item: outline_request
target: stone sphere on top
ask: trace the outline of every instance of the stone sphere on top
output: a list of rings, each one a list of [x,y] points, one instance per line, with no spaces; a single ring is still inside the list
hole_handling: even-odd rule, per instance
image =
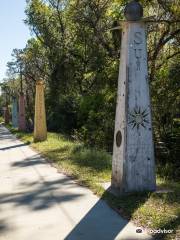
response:
[[[137,21],[141,20],[141,19],[143,16],[143,8],[141,4],[136,0],[134,0],[132,1],[126,5],[124,12],[124,13],[126,20],[131,21]]]

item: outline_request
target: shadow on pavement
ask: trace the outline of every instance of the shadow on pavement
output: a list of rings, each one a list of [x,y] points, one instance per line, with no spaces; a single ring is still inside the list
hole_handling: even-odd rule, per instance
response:
[[[98,201],[95,205],[86,215],[76,226],[68,235],[65,239],[66,240],[77,240],[75,239],[82,240],[90,240],[94,239],[113,240],[121,231],[126,225],[127,223],[126,221],[119,218],[119,216],[116,217],[112,216],[114,213],[112,215],[111,211],[108,211],[108,216],[106,211],[107,207],[103,201]],[[112,223],[112,219],[114,219],[113,221]]]
[[[7,150],[20,147],[26,146],[30,144],[31,143],[25,143],[23,144],[19,144],[7,147],[1,148],[0,149],[1,150]]]
[[[10,165],[13,167],[27,167],[43,164],[47,164],[46,160],[41,157],[42,156],[36,155],[33,157],[27,158],[23,160],[14,162]]]
[[[13,141],[16,139],[8,130],[0,125],[0,140],[4,140]]]
[[[9,230],[9,227],[7,223],[4,219],[2,219],[4,220],[0,219],[0,234],[5,232]]]
[[[66,237],[65,240],[90,240],[94,239],[101,240],[116,240],[114,239],[121,240],[150,240],[154,239],[150,236],[146,235],[141,236],[142,233],[136,233],[136,228],[127,228],[125,231],[124,229],[129,222],[125,220],[122,218],[111,209],[107,207],[106,203],[102,200],[99,200],[95,205],[75,227]]]
[[[20,187],[28,190],[14,193],[2,194],[0,196],[0,205],[3,206],[3,204],[12,204],[14,208],[21,207],[27,207],[29,210],[34,211],[40,210],[47,209],[51,207],[55,204],[66,201],[73,201],[73,200],[82,196],[82,194],[75,194],[61,191],[57,191],[55,190],[60,189],[60,185],[69,184],[71,185],[72,183],[68,178],[64,178],[62,179],[53,181],[25,183],[21,183]]]

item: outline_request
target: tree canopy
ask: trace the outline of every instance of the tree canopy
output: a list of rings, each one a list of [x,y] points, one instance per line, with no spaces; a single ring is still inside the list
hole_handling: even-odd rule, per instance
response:
[[[20,79],[18,74],[21,73],[23,80],[23,89],[26,95],[27,101],[27,115],[29,119],[33,120],[35,81],[41,78],[46,82],[46,99],[48,130],[64,132],[84,141],[88,145],[106,149],[111,152],[112,148],[116,98],[120,52],[121,36],[121,30],[117,29],[113,31],[110,29],[119,26],[119,22],[123,17],[123,11],[125,4],[129,1],[123,0],[31,0],[27,0],[26,13],[26,18],[25,22],[29,27],[33,34],[33,38],[28,41],[25,49],[14,49],[12,62],[8,62],[8,77],[5,81],[9,83],[13,78],[16,83],[16,86],[20,85]],[[179,117],[179,108],[180,104],[178,75],[179,77],[180,29],[180,10],[178,6],[178,0],[167,1],[155,0],[142,0],[145,17],[153,17],[147,28],[148,47],[149,78],[151,86],[151,92],[153,108],[154,132],[156,141],[167,139],[169,135],[174,133],[177,122],[174,120]],[[10,88],[18,94],[19,89],[10,84]]]

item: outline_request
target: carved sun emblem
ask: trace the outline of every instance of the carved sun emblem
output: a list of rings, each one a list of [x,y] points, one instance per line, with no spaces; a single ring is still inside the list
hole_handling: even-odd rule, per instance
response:
[[[146,128],[146,124],[150,123],[149,122],[147,117],[149,113],[148,113],[147,109],[143,110],[141,110],[140,106],[139,108],[135,108],[130,114],[129,112],[129,122],[128,122],[132,127],[133,130],[136,127],[138,130],[141,125],[143,127]]]

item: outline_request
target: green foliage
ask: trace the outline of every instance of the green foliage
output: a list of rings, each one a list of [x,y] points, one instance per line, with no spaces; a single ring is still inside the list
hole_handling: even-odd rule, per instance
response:
[[[48,105],[47,110],[47,120],[48,128],[51,130],[55,130],[58,132],[64,132],[70,134],[72,134],[74,129],[77,127],[77,108],[78,108],[77,104],[76,99],[71,96],[65,95],[61,95],[61,99],[57,99],[57,101],[55,106],[53,109],[47,104]]]
[[[112,92],[111,95],[109,91],[109,93],[99,94],[88,96],[81,98],[79,111],[78,112],[78,123],[79,129],[77,132],[77,136],[82,140],[88,145],[91,146],[95,146],[109,151],[112,152],[113,134],[114,125],[115,109],[115,97]],[[113,113],[114,114],[109,114],[109,112]]]
[[[23,50],[15,49],[13,53],[13,61],[8,64],[9,76],[7,82],[12,82],[12,79],[16,79],[17,87],[10,83],[8,87],[10,93],[15,92],[18,96],[20,87],[20,78],[16,75],[22,73],[23,83],[23,90],[26,95],[27,113],[27,120],[33,123],[34,113],[35,82],[41,77],[46,83],[46,102],[48,129],[73,135],[73,137],[81,140],[87,145],[112,152],[117,85],[121,38],[121,30],[110,31],[110,29],[119,25],[119,20],[123,18],[123,9],[128,0],[115,0],[111,1],[97,0],[67,0],[27,0],[26,13],[26,23],[34,34],[34,38],[30,39]],[[173,120],[179,118],[179,62],[179,36],[180,30],[178,25],[179,14],[177,0],[170,1],[142,0],[145,17],[154,15],[157,22],[148,26],[148,50],[149,72],[153,110],[153,121],[156,144],[157,163],[164,166],[170,166],[172,170],[178,169],[177,158],[179,151],[177,145],[179,137],[179,125]],[[167,176],[166,170],[160,171]]]
[[[156,155],[158,166],[158,173],[163,176],[180,179],[180,165],[179,161],[180,149],[180,126],[179,122],[180,102],[180,85],[179,81],[180,69],[180,63],[179,58],[176,58],[174,62],[170,62],[167,66],[163,68],[158,72],[156,76],[156,80],[152,84],[152,94],[153,112],[155,132],[156,148]]]

